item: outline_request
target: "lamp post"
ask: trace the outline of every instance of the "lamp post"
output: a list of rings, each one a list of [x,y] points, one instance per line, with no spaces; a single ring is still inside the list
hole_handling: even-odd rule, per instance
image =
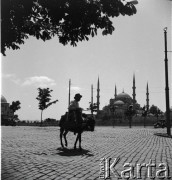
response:
[[[93,117],[93,85],[91,85],[91,114]]]
[[[71,79],[69,79],[69,88],[68,101],[68,108],[70,104],[70,95],[71,83]]]
[[[164,28],[164,33],[165,49],[165,61],[164,59],[165,63],[165,84],[166,100],[166,115],[167,129],[167,133],[170,137],[171,135],[171,130],[170,115],[170,110],[169,106],[170,108],[169,101],[169,93],[168,78],[168,64],[167,51],[168,53],[167,48],[167,28]]]

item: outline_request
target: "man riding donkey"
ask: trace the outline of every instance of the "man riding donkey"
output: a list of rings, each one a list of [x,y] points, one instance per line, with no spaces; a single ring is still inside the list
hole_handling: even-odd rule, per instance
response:
[[[82,94],[81,96],[79,93],[75,94],[74,99],[74,100],[70,102],[69,109],[69,116],[73,115],[72,116],[72,118],[73,118],[75,119],[71,119],[75,121],[76,125],[76,127],[80,129],[82,125],[83,120],[82,117],[82,108],[79,107],[79,101],[81,100],[82,96]]]
[[[74,134],[77,134],[76,140],[74,144],[74,149],[76,149],[76,145],[79,140],[79,149],[82,150],[81,145],[81,134],[85,131],[94,131],[95,123],[95,121],[93,117],[90,117],[85,114],[81,114],[83,109],[79,107],[79,102],[81,99],[82,95],[78,94],[75,94],[74,99],[74,100],[70,102],[70,104],[68,108],[68,113],[67,111],[65,115],[62,115],[59,123],[60,129],[60,140],[62,148],[64,147],[62,140],[62,137],[64,137],[66,147],[68,145],[67,141],[66,136],[69,131],[72,132],[74,132]]]

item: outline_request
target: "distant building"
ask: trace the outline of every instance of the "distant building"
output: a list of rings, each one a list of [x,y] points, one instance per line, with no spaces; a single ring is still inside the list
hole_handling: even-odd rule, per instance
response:
[[[112,115],[116,115],[122,118],[124,118],[126,110],[127,110],[130,105],[132,105],[134,110],[137,110],[138,113],[141,109],[140,104],[137,103],[136,96],[135,76],[136,75],[133,75],[133,85],[132,89],[133,89],[132,97],[128,94],[123,91],[122,93],[117,94],[117,88],[115,84],[115,89],[114,98],[112,98],[109,100],[109,104],[104,107],[103,108],[103,109],[99,111],[99,117],[101,117],[105,115],[111,116]],[[149,98],[148,93],[147,91],[147,99]],[[147,88],[148,90],[148,87]]]
[[[109,105],[104,108],[103,107],[103,111],[107,111],[105,112],[109,114],[113,113],[113,112],[118,114],[119,115],[124,116],[125,111],[127,110],[130,105],[133,105],[133,108],[136,109],[140,109],[140,103],[139,105],[135,99],[134,99],[128,94],[123,91],[123,92],[118,94],[118,95],[115,96],[115,98],[109,100]]]
[[[130,105],[134,103],[133,99],[129,96],[131,95],[129,95],[123,91],[123,92],[117,95],[114,99],[110,99],[110,105],[123,106],[124,107],[125,105],[126,108]]]
[[[10,108],[9,106],[10,106],[6,99],[2,94],[1,97],[1,119],[2,123],[9,120],[9,119],[13,117],[14,113],[13,112]]]

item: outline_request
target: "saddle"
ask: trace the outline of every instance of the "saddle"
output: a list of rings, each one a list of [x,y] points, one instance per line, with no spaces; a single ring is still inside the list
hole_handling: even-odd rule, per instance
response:
[[[66,121],[69,122],[76,122],[76,115],[74,111],[70,111],[72,112],[67,112],[66,115]]]
[[[60,127],[67,127],[67,129],[71,129],[69,130],[75,129],[77,125],[76,124],[76,119],[75,112],[71,112],[73,113],[66,112],[63,116],[62,114],[59,124]]]
[[[63,116],[62,114],[59,124],[60,127],[64,127],[67,128],[67,129],[75,132],[76,130],[80,130],[85,123],[84,122],[87,116],[86,114],[77,114],[77,112],[73,111],[68,111],[70,112],[66,112]]]

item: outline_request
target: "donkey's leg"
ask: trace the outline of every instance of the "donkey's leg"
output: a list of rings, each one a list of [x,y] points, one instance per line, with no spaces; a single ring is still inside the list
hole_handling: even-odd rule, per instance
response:
[[[81,143],[81,134],[83,133],[78,133],[79,139],[79,149],[82,150]]]
[[[66,148],[68,145],[67,141],[66,136],[68,132],[67,130],[66,130],[63,135],[64,136],[65,144]]]
[[[63,142],[62,141],[62,137],[64,130],[63,128],[60,128],[60,137],[61,147],[64,148]]]
[[[79,138],[79,134],[78,132],[76,139],[74,146],[74,149],[76,149],[76,145]]]

